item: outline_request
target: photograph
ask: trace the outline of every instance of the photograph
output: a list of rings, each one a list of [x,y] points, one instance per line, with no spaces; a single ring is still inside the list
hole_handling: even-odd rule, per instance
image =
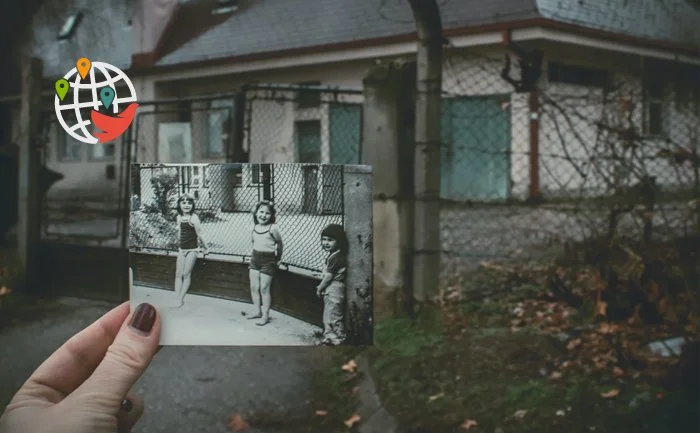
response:
[[[373,320],[372,259],[372,167],[359,165],[212,163],[208,164],[132,164],[129,233],[129,272],[130,301],[133,307],[143,302],[151,303],[162,313],[161,345],[225,345],[260,346],[371,345]]]

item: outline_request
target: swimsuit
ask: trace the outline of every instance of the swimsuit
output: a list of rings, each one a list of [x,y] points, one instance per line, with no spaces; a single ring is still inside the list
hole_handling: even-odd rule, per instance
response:
[[[261,273],[268,275],[273,276],[277,270],[277,256],[276,252],[277,242],[270,232],[270,227],[264,232],[259,232],[253,229],[252,236],[253,250],[251,255],[251,259],[249,269],[258,271]]]
[[[198,245],[197,233],[193,226],[189,222],[181,221],[180,226],[180,249],[184,250],[188,250],[197,249]]]

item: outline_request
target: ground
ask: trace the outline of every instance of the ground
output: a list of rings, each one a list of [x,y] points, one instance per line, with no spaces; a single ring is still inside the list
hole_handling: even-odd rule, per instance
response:
[[[241,314],[251,312],[252,304],[204,296],[187,294],[185,298],[185,305],[176,309],[167,308],[175,303],[172,292],[155,288],[133,286],[131,294],[131,300],[134,307],[143,302],[149,302],[160,310],[163,327],[161,338],[161,345],[224,345],[259,346],[306,346],[318,343],[314,334],[322,329],[273,310],[270,323],[264,326],[255,325],[255,320],[248,320]]]

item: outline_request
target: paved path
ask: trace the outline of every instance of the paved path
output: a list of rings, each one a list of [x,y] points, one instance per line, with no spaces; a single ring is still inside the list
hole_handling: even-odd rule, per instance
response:
[[[283,420],[293,422],[295,417],[312,416],[315,409],[308,404],[311,395],[310,380],[318,369],[324,368],[328,348],[318,347],[164,347],[134,389],[146,400],[146,412],[133,433],[169,433],[182,432],[231,433],[226,424],[227,418],[234,413],[240,413],[244,418],[263,417],[268,421]],[[0,330],[0,402],[3,409],[21,384],[42,361],[68,338],[109,310],[111,305],[99,302],[63,298],[60,311],[40,320]],[[252,425],[246,433],[271,433],[298,431],[293,428],[268,428]]]
[[[168,307],[177,304],[173,292],[136,285],[132,288],[131,296],[133,308],[142,302],[149,302],[161,312],[162,327],[161,345],[213,345],[280,346],[306,346],[318,344],[314,335],[320,328],[274,310],[270,314],[271,322],[264,326],[257,326],[254,320],[248,320],[241,313],[251,313],[252,305],[234,301],[192,294],[186,294],[183,307],[175,309]]]

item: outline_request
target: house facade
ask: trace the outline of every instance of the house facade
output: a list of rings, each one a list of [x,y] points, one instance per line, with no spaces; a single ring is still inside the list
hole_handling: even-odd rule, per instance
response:
[[[576,191],[593,196],[609,192],[612,185],[636,182],[641,175],[652,176],[669,188],[683,187],[692,175],[692,168],[661,159],[644,164],[639,174],[620,164],[614,150],[628,142],[644,143],[633,157],[649,161],[671,146],[691,148],[697,135],[700,116],[699,64],[700,14],[681,0],[662,2],[647,0],[614,6],[607,3],[594,6],[574,1],[539,0],[532,2],[511,0],[502,2],[447,2],[442,9],[444,33],[448,41],[444,75],[442,197],[455,200],[493,200],[524,199],[536,192],[551,197]],[[242,148],[251,162],[357,163],[361,161],[362,81],[377,62],[416,55],[416,45],[409,5],[396,2],[325,0],[321,9],[311,0],[170,1],[154,2],[136,1],[117,7],[106,1],[99,13],[124,17],[124,23],[110,23],[111,44],[85,36],[98,25],[89,17],[82,20],[71,39],[58,42],[45,25],[34,49],[44,57],[46,77],[54,79],[71,67],[72,59],[84,56],[115,64],[128,72],[142,104],[129,140],[90,150],[58,131],[49,135],[47,165],[67,176],[50,191],[56,196],[87,193],[105,196],[119,191],[118,177],[130,146],[132,160],[140,162],[205,163],[232,160],[226,144],[231,138],[237,105],[243,104]],[[541,71],[534,84],[538,92],[518,91],[501,76],[507,53],[511,53],[512,77],[523,78],[514,50],[542,53]],[[318,184],[317,210],[323,211],[323,174],[306,172],[300,167],[297,181]],[[235,177],[240,189],[256,185],[252,171]],[[232,95],[253,83],[242,101]],[[82,6],[98,9],[97,1]],[[293,87],[266,86],[265,82]]]

